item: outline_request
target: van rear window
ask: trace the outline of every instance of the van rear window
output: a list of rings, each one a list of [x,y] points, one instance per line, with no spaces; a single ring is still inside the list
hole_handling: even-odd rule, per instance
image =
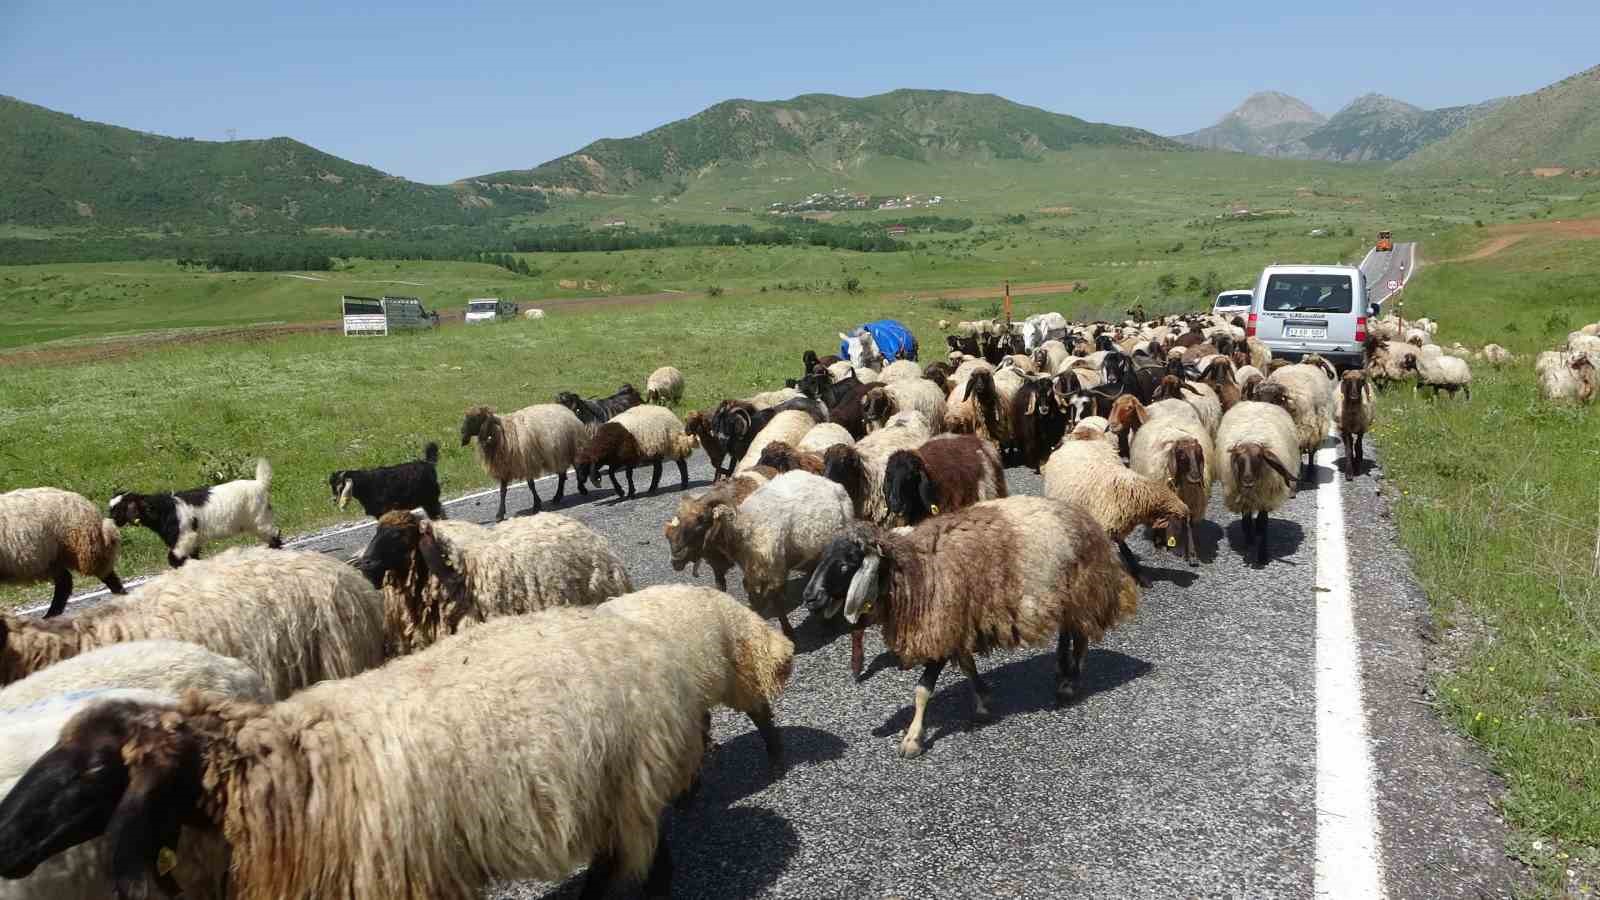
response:
[[[1330,274],[1275,274],[1270,276],[1263,297],[1262,310],[1272,312],[1303,312],[1348,313],[1353,310],[1353,288],[1350,276]]]

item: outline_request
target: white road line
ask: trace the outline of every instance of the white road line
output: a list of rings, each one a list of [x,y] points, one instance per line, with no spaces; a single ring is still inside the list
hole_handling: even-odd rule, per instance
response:
[[[285,541],[284,547],[294,548],[374,527],[375,521],[369,520],[306,535]],[[498,495],[498,486],[444,501],[442,505],[447,509],[486,497]],[[103,587],[95,590],[72,596],[69,600],[68,606],[80,600],[109,596],[109,591]],[[49,603],[42,603],[37,605],[16,610],[16,615],[31,615],[43,612],[49,608]],[[125,580],[124,588],[131,589],[148,581],[155,576],[138,576]],[[558,477],[554,475],[547,475],[536,480],[541,483]]]
[[[1366,734],[1359,655],[1352,605],[1341,491],[1342,475],[1336,467],[1337,447],[1325,447],[1316,454],[1316,462],[1333,476],[1318,488],[1317,506],[1316,635],[1316,735],[1317,741],[1315,894],[1320,897],[1380,899],[1386,897],[1379,833],[1373,798],[1373,771]]]

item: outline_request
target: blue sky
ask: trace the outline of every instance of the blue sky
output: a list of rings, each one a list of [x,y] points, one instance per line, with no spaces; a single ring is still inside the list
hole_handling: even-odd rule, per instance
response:
[[[53,2],[0,0],[0,92],[89,119],[165,134],[210,139],[286,136],[408,178],[435,183],[501,169],[529,167],[603,136],[633,135],[731,97],[779,99],[813,91],[860,96],[906,86],[989,92],[1055,111],[1172,134],[1210,124],[1252,91],[1275,88],[1302,98],[1328,115],[1359,94],[1377,90],[1428,108],[1530,91],[1600,62],[1600,2],[1593,0],[1322,3],[1273,2],[944,2],[650,2],[399,4],[359,12],[311,2]]]

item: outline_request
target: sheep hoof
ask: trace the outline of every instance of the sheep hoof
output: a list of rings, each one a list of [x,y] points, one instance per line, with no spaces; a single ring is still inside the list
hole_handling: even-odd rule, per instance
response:
[[[1055,704],[1058,709],[1072,705],[1077,699],[1077,691],[1074,685],[1068,683],[1064,683],[1057,686],[1055,694]]]
[[[915,758],[923,754],[925,747],[920,741],[905,739],[899,744],[899,756],[904,759],[908,759]]]

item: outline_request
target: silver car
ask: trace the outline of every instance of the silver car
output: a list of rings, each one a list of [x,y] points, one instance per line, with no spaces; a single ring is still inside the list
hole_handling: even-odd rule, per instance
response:
[[[1355,367],[1363,364],[1362,345],[1366,338],[1368,316],[1374,313],[1368,301],[1365,277],[1360,269],[1352,266],[1298,265],[1275,265],[1266,267],[1259,277],[1247,323],[1246,334],[1262,342],[1277,358],[1297,360],[1310,353],[1318,353],[1340,367]]]

